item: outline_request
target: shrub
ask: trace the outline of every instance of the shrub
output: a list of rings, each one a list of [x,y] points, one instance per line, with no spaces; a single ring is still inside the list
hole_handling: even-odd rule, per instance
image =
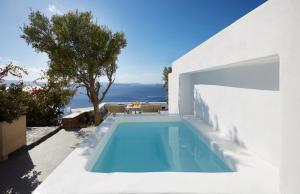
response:
[[[9,75],[9,74],[18,78],[22,78],[22,75],[25,74],[27,75],[28,74],[27,70],[19,66],[15,65],[11,62],[10,63],[5,65],[2,67],[0,67],[0,84],[2,83],[4,78]]]
[[[12,84],[7,89],[5,84],[1,84],[0,87],[0,122],[5,121],[11,123],[12,121],[25,114],[26,112],[27,107],[25,101],[25,94],[23,91],[23,84],[22,82],[18,84]]]
[[[2,67],[0,67],[0,122],[1,122],[5,121],[10,123],[14,120],[23,115],[26,113],[26,106],[24,100],[25,95],[23,91],[23,83],[21,82],[17,84],[12,84],[7,88],[5,84],[3,84],[4,78],[10,74],[11,75],[20,78],[22,78],[22,74],[27,74],[27,71],[23,68],[19,66],[15,65],[11,63],[7,64]]]
[[[26,118],[27,126],[40,126],[59,125],[59,119],[63,113],[63,109],[65,105],[69,103],[70,100],[74,94],[74,91],[66,87],[66,81],[51,77],[48,75],[46,73],[42,79],[47,79],[47,83],[38,88],[39,87],[31,87],[30,91],[25,91],[23,82],[19,82],[18,84],[11,84],[8,88],[3,82],[5,77],[10,74],[17,77],[22,78],[22,74],[27,74],[27,71],[21,67],[14,65],[11,63],[0,68],[0,122],[4,121],[11,122],[16,119],[22,115],[26,114]]]
[[[27,94],[26,103],[28,107],[27,112],[27,126],[43,126],[58,125],[60,118],[63,113],[63,109],[65,105],[69,103],[70,100],[74,94],[73,90],[63,87],[61,83],[52,81],[53,80],[48,80],[48,83],[44,85],[40,88],[34,88],[29,92]]]

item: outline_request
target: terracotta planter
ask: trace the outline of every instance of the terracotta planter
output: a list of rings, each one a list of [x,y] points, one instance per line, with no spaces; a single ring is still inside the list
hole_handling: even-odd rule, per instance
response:
[[[10,153],[25,145],[26,145],[26,116],[22,116],[15,120],[11,123],[4,122],[0,122],[0,160],[4,160],[7,159],[9,153]]]

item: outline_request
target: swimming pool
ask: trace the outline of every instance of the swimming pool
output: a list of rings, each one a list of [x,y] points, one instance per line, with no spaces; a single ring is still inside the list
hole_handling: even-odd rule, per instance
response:
[[[152,194],[173,193],[181,194],[192,193],[196,194],[211,193],[242,194],[264,193],[278,193],[276,186],[278,182],[278,171],[269,164],[244,148],[225,138],[224,134],[192,116],[138,114],[134,115],[123,115],[110,116],[87,138],[52,172],[34,192],[35,194],[48,193],[100,193],[104,194],[111,193],[118,194],[131,193]]]
[[[99,152],[90,168],[90,171],[95,172],[109,173],[112,172],[231,172],[232,170],[226,165],[224,161],[219,158],[207,145],[201,134],[189,124],[182,121],[157,121],[153,122],[120,122],[108,136],[106,142],[103,144],[102,149],[98,149]]]

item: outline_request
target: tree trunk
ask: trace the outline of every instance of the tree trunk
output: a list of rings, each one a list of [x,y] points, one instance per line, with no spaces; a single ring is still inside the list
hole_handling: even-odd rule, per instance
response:
[[[114,81],[110,78],[109,77],[109,82],[106,88],[102,93],[102,95],[100,99],[99,98],[99,93],[100,85],[97,90],[93,87],[86,86],[87,92],[87,94],[93,104],[94,110],[94,121],[95,125],[99,125],[101,121],[101,117],[99,107],[100,104],[103,100],[107,93]],[[94,83],[90,83],[90,85],[95,85]]]
[[[90,99],[93,104],[94,110],[94,123],[96,126],[100,124],[101,120],[100,112],[99,107],[100,102],[98,98],[98,94],[97,92],[93,90],[89,90]]]
[[[97,102],[93,102],[94,110],[94,121],[95,125],[99,125],[101,121],[101,119],[99,107],[99,103]]]

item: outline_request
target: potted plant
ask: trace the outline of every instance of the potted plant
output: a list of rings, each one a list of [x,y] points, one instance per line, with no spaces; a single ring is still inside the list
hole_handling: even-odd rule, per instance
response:
[[[2,84],[3,80],[1,79],[9,73],[15,75],[21,75],[17,73],[21,70],[17,67],[11,64],[10,64],[5,67],[0,69],[0,160],[7,159],[9,153],[10,153],[25,145],[26,143],[26,116],[25,118],[26,107],[24,103],[24,99],[23,84],[22,82],[17,84],[12,84],[8,87],[4,84]]]

